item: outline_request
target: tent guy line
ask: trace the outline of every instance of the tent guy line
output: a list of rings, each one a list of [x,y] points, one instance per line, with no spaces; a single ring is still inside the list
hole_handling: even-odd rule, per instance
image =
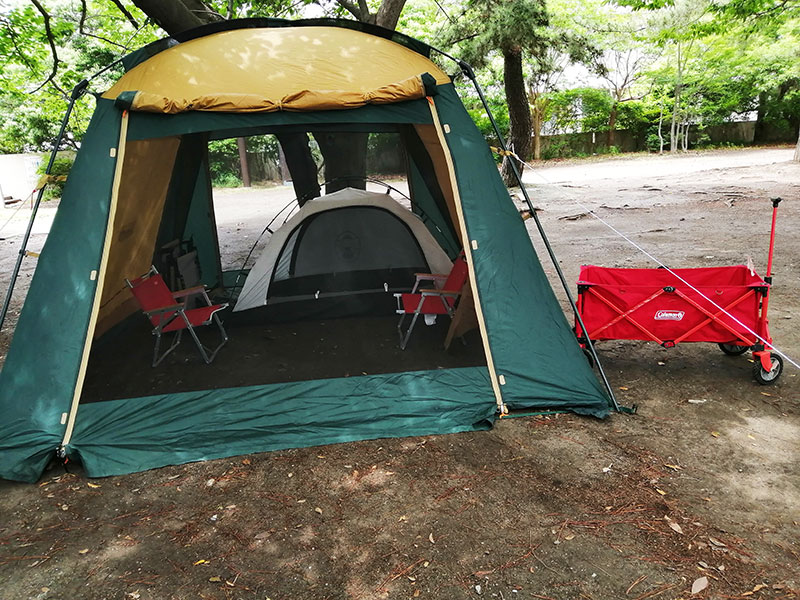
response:
[[[707,296],[648,251],[632,239],[595,213],[593,209],[582,203],[574,194],[567,192],[567,196],[589,215],[596,219],[651,260],[671,274],[688,287],[706,300],[762,343],[766,345],[795,367],[800,369],[800,364],[775,345],[766,340],[751,328]],[[550,181],[530,164],[524,161],[515,153],[511,151],[506,151],[502,154],[512,157],[522,165],[528,167],[544,184],[555,187],[554,183]]]

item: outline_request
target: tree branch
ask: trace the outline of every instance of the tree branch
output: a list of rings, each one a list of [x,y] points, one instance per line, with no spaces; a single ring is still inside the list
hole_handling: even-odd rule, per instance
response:
[[[135,29],[139,30],[140,26],[135,18],[129,10],[124,6],[120,0],[110,0],[122,13],[132,25]],[[85,3],[85,0],[81,1]]]
[[[54,82],[55,75],[57,74],[58,67],[60,60],[58,56],[53,33],[50,24],[50,16],[48,13],[38,0],[30,0],[31,2],[43,16],[46,35],[51,49],[53,60],[53,64],[51,72],[47,79],[35,89],[31,93],[37,92],[49,82]],[[55,83],[53,84],[60,90]]]
[[[348,0],[336,0],[339,5],[347,11],[351,13],[356,19],[360,21],[361,17],[359,8],[352,2]]]

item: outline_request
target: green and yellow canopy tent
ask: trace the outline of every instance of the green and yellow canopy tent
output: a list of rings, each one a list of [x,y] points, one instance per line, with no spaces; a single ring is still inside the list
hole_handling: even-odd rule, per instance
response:
[[[80,460],[89,476],[121,474],[167,465],[262,451],[366,439],[487,429],[504,410],[566,410],[603,417],[614,402],[587,364],[538,260],[524,224],[500,178],[490,150],[461,103],[450,77],[430,60],[431,47],[400,34],[350,21],[245,20],[207,26],[150,45],[122,59],[127,72],[101,96],[65,187],[61,203],[39,261],[0,378],[0,477],[34,482],[55,454]],[[175,237],[194,240],[205,285],[218,288],[223,282],[207,158],[207,141],[272,132],[396,131],[406,143],[412,207],[426,214],[433,234],[452,258],[463,247],[487,366],[432,370],[181,392],[90,403],[82,395],[92,341],[137,311],[129,294],[118,294],[122,282],[146,272],[160,243]]]

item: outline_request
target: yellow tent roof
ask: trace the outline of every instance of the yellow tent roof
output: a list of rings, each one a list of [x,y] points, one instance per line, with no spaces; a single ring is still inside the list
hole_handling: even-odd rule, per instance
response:
[[[440,84],[449,83],[449,77],[427,58],[395,42],[355,30],[323,26],[252,28],[225,31],[194,39],[160,52],[127,72],[102,97],[114,99],[123,91],[137,91],[131,108],[151,112],[176,113],[191,110],[235,112],[266,112],[280,110],[319,110],[353,108],[370,103],[387,103],[425,97],[421,75],[428,72]]]

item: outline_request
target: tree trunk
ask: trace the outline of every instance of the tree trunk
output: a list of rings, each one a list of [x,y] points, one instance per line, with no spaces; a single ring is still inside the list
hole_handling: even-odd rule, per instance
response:
[[[158,0],[132,0],[134,4],[171,36],[186,30],[215,21],[224,20],[221,16],[211,10],[200,0],[174,0],[170,1]]]
[[[800,133],[799,131],[798,140],[793,158],[794,161],[799,162],[800,162]]]
[[[521,49],[515,48],[504,52],[504,85],[510,120],[510,135],[512,148],[522,161],[527,160],[530,156],[532,124],[530,109],[528,105],[522,66],[522,54]],[[509,186],[518,185],[510,161],[515,160],[511,157],[506,157],[503,162],[501,173],[505,184]],[[522,165],[518,163],[518,171],[522,172]]]
[[[682,73],[681,50],[681,46],[678,42],[677,49],[677,74],[674,95],[674,99],[672,119],[670,143],[670,150],[672,153],[677,152],[678,146],[678,139],[677,135],[678,123],[678,117],[680,110],[680,100],[682,84]]]
[[[355,132],[345,133],[340,132],[336,133],[321,133],[314,134],[325,160],[325,178],[326,184],[325,193],[329,194],[347,187],[366,189],[366,162],[368,134]]]
[[[754,133],[753,143],[758,144],[762,143],[764,139],[766,105],[767,97],[766,92],[761,91],[758,95],[758,103]]]
[[[238,137],[237,142],[243,186],[244,187],[251,187],[250,173],[247,159],[246,142],[245,137]]]
[[[663,100],[662,102],[659,119],[658,128],[658,135],[660,143],[659,154],[663,154],[664,148],[664,140],[662,131],[664,108]]]
[[[615,131],[616,123],[618,112],[618,101],[615,100],[612,105],[611,110],[609,116],[607,138],[607,145],[608,149],[615,145]]]
[[[396,27],[405,4],[407,0],[383,0],[378,10],[375,21],[375,24],[379,26],[394,30]]]
[[[533,129],[532,127],[533,137],[533,156],[534,160],[541,160],[541,133],[543,117],[542,112],[538,106],[534,105],[532,117]]]
[[[317,167],[310,150],[306,133],[298,132],[296,133],[284,133],[276,135],[285,156],[298,204],[302,207],[307,200],[320,196],[320,187],[317,180]]]

